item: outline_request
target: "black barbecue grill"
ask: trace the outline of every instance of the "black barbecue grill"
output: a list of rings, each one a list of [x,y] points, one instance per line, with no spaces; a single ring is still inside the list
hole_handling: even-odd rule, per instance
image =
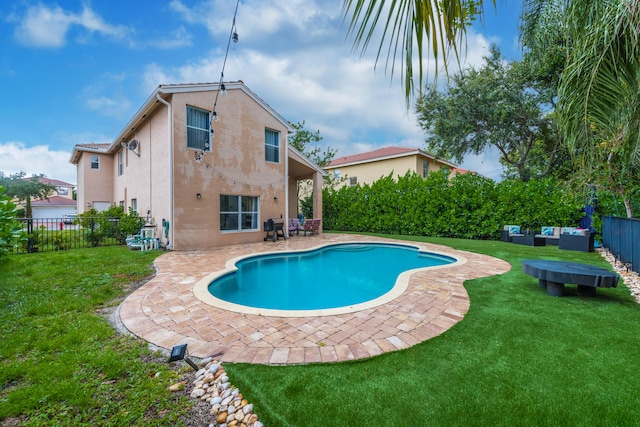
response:
[[[271,219],[271,218],[264,222],[264,228],[266,235],[264,241],[270,239],[274,242],[281,237],[286,240],[286,237],[284,233],[284,219]]]

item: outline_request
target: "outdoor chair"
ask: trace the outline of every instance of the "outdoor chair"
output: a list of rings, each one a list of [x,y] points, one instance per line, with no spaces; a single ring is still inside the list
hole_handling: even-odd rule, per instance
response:
[[[536,234],[535,237],[545,238],[546,242],[546,245],[551,245],[558,246],[561,232],[561,227],[543,226],[541,230],[540,234]]]
[[[512,242],[514,236],[524,236],[524,235],[521,231],[520,226],[516,225],[506,225],[502,228],[504,229],[500,231],[500,240],[504,242]]]
[[[303,230],[305,237],[307,232],[311,233],[312,235],[318,233],[320,228],[321,220],[319,219],[306,219],[301,229],[302,232]]]
[[[294,234],[299,235],[299,232],[302,228],[299,218],[290,218],[289,220],[288,231],[290,236]]]

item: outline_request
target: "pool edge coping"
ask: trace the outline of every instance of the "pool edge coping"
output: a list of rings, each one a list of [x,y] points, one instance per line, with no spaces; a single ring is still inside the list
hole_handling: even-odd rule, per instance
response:
[[[459,254],[455,254],[444,251],[435,251],[417,242],[400,243],[392,242],[383,244],[414,247],[419,251],[448,257],[457,260],[452,263],[443,265],[416,268],[404,271],[399,275],[393,288],[377,298],[361,303],[346,306],[327,309],[299,310],[286,310],[259,308],[241,305],[222,300],[214,296],[208,291],[208,287],[212,281],[238,270],[236,264],[242,260],[254,257],[278,254],[309,252],[330,246],[334,246],[348,243],[329,243],[321,244],[304,249],[293,249],[285,251],[268,251],[238,256],[226,261],[224,269],[207,275],[196,282],[192,289],[194,296],[203,303],[213,307],[242,314],[246,314],[270,317],[283,317],[287,318],[302,317],[314,317],[331,316],[352,313],[377,307],[394,300],[399,297],[408,289],[411,276],[415,273],[437,269],[458,267],[467,263],[467,259]],[[381,241],[366,240],[349,243],[368,244],[381,244]]]

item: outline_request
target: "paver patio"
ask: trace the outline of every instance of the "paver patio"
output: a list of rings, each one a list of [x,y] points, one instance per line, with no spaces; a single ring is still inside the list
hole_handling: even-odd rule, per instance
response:
[[[133,334],[157,346],[169,349],[176,345],[187,343],[190,356],[203,357],[223,351],[217,359],[223,362],[242,362],[260,364],[295,364],[344,361],[364,358],[409,347],[441,334],[463,319],[469,307],[469,298],[462,284],[465,280],[505,273],[511,269],[511,264],[493,257],[456,250],[445,246],[364,236],[336,234],[322,234],[313,236],[298,236],[283,240],[228,246],[209,251],[169,252],[156,259],[157,274],[154,278],[127,297],[118,310],[122,324]],[[239,256],[278,251],[302,250],[333,243],[354,243],[359,242],[384,242],[417,245],[423,250],[445,254],[465,261],[460,265],[444,266],[414,273],[410,276],[407,289],[398,297],[382,305],[346,314],[306,317],[277,317],[238,313],[207,304],[194,294],[194,285],[201,279],[217,271],[223,270],[227,261]]]

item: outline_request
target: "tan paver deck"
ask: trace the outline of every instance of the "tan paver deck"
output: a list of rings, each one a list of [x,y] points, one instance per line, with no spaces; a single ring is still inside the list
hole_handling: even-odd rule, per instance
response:
[[[316,236],[296,236],[284,241],[228,246],[211,251],[169,252],[156,259],[157,275],[125,299],[119,310],[121,321],[130,332],[157,346],[170,349],[175,345],[187,343],[190,356],[203,357],[222,351],[223,355],[217,358],[223,362],[242,362],[260,364],[298,364],[318,362],[333,362],[360,359],[412,346],[442,333],[461,320],[469,308],[469,298],[462,284],[464,280],[499,274],[510,271],[510,263],[488,256],[454,250],[444,246],[420,243],[419,246],[428,250],[466,259],[462,265],[440,267],[412,274],[406,291],[395,299],[380,306],[346,314],[308,317],[272,317],[231,312],[206,304],[195,296],[193,289],[198,280],[224,268],[227,261],[239,256],[272,251],[300,250],[332,243],[377,241],[407,244],[409,242],[354,235],[321,234]]]

